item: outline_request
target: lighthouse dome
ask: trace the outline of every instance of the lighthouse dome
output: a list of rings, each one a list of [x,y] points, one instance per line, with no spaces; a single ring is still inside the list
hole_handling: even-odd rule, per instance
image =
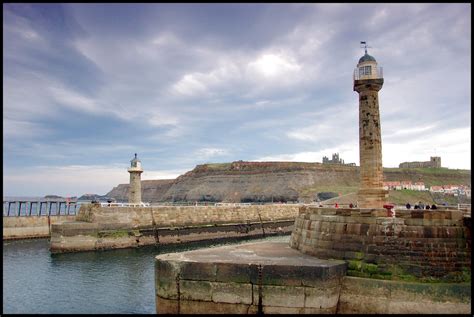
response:
[[[369,55],[366,52],[365,55],[360,58],[359,60],[359,64],[365,62],[376,62],[375,58],[373,56]]]

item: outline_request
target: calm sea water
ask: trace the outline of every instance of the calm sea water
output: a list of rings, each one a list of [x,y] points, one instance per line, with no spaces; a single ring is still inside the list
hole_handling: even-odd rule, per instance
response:
[[[199,248],[220,246],[225,244],[246,243],[252,241],[288,241],[290,236],[281,236],[262,239],[232,241],[221,243],[198,243],[182,246],[143,247],[136,249],[127,249],[96,252],[87,252],[51,255],[48,249],[50,240],[29,240],[3,241],[3,313],[46,313],[50,314],[63,313],[67,314],[78,313],[86,314],[99,313],[138,313],[155,314],[154,257],[161,253],[177,252]]]

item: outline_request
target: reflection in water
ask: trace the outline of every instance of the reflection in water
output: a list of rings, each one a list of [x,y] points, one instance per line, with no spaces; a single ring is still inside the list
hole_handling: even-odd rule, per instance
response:
[[[86,314],[97,313],[155,313],[154,282],[154,257],[161,253],[178,252],[205,247],[219,246],[225,244],[267,240],[280,240],[287,241],[290,236],[282,236],[262,239],[231,240],[224,243],[206,243],[200,242],[184,245],[151,246],[134,249],[127,249],[60,254],[51,255],[49,251],[49,239],[9,241],[3,242],[3,313],[82,313]]]

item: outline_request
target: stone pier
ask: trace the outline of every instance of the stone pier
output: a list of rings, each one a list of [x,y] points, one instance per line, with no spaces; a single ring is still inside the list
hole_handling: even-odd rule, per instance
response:
[[[285,234],[290,234],[297,214],[299,205],[289,204],[259,205],[230,207],[224,206],[164,206],[142,207],[102,207],[98,205],[91,204],[81,206],[75,221],[53,224],[51,228],[51,252],[55,253],[137,247],[147,245],[174,244],[209,240],[243,238],[254,238]]]
[[[211,313],[269,314],[280,313],[297,314],[302,313],[321,314],[336,313],[342,278],[345,274],[346,262],[337,260],[322,260],[301,253],[290,248],[286,242],[261,242],[190,251],[181,253],[162,254],[156,257],[156,313],[192,314]]]
[[[405,314],[414,313],[427,314],[440,313],[471,314],[470,244],[470,228],[466,227],[461,211],[453,210],[428,211],[406,210],[397,211],[396,217],[389,217],[386,209],[343,209],[302,206],[297,217],[290,242],[262,242],[160,255],[155,258],[155,270],[156,312],[176,314],[209,313],[257,314],[261,313],[322,314]]]

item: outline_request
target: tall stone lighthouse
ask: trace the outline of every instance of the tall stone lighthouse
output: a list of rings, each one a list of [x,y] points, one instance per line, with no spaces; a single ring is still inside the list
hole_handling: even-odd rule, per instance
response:
[[[137,158],[137,154],[135,152],[135,157],[131,161],[131,167],[127,170],[130,174],[129,198],[129,204],[141,204],[141,174],[143,170],[141,166],[141,161]]]
[[[358,193],[358,206],[362,208],[382,208],[387,201],[388,197],[388,191],[383,189],[382,149],[381,138],[381,129],[379,109],[378,92],[382,87],[384,82],[383,77],[382,68],[379,68],[375,58],[367,54],[367,45],[365,45],[365,55],[360,58],[354,73],[354,85],[353,90],[359,93],[359,140],[360,162],[360,187]]]

